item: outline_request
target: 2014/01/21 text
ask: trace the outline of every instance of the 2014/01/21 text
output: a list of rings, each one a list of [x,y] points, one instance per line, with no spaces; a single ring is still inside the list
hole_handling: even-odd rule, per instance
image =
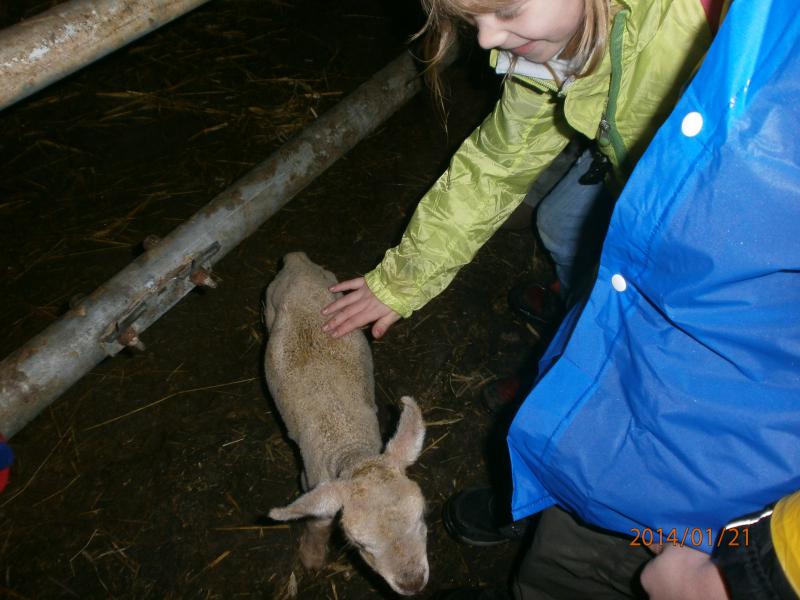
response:
[[[647,528],[633,528],[629,531],[635,536],[629,545],[633,546],[643,546],[648,547],[668,544],[681,547],[687,546],[698,547],[705,545],[709,547],[736,546],[749,546],[749,531],[747,526],[733,529],[723,529],[715,540],[714,531],[710,528],[684,528],[681,533],[676,527],[668,530],[660,528],[655,529]]]

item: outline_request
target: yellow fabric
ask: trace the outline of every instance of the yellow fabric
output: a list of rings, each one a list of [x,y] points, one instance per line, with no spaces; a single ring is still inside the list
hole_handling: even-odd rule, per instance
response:
[[[563,149],[576,132],[595,139],[608,99],[612,68],[611,45],[598,69],[591,75],[574,81],[563,94],[534,80],[514,76],[507,80],[496,108],[466,140],[451,160],[450,166],[420,202],[399,245],[389,250],[379,266],[365,276],[367,284],[379,300],[406,318],[447,287],[461,267],[467,264],[522,200],[536,178]],[[620,2],[625,21],[620,42],[621,55],[613,57],[622,67],[615,122],[629,160],[622,166],[611,145],[603,148],[613,163],[618,180],[623,181],[678,97],[681,88],[710,43],[710,32],[700,0],[628,0]]]
[[[796,594],[800,597],[800,490],[792,495],[784,498],[775,506],[771,519],[770,527],[772,540],[775,553],[791,586]]]

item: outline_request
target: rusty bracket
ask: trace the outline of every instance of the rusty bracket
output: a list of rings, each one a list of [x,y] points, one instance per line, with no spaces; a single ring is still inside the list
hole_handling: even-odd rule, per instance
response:
[[[220,251],[221,245],[215,241],[205,249],[188,258],[157,281],[151,283],[141,294],[137,294],[129,307],[109,324],[101,338],[100,344],[107,356],[114,356],[124,348],[129,346],[143,351],[145,347],[138,334],[143,331],[195,287],[217,288],[217,282],[212,276],[210,259]]]

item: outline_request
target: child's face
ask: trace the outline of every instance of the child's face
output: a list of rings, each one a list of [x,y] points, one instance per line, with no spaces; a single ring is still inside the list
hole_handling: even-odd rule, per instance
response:
[[[485,49],[497,48],[510,51],[533,62],[542,63],[549,61],[563,49],[582,25],[584,14],[584,0],[521,0],[492,13],[476,14],[471,20],[478,30],[478,43]]]

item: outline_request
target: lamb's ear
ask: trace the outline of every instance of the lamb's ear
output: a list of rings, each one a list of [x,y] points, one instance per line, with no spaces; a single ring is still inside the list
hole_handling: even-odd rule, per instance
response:
[[[400,401],[405,405],[400,417],[396,433],[387,444],[384,454],[398,462],[400,466],[404,468],[414,463],[422,451],[425,433],[425,425],[421,411],[414,399],[408,396],[403,396]]]
[[[335,516],[341,508],[342,504],[341,495],[341,482],[333,481],[323,483],[301,496],[290,505],[271,509],[268,514],[271,519],[282,521],[291,520],[306,517],[331,518]]]

